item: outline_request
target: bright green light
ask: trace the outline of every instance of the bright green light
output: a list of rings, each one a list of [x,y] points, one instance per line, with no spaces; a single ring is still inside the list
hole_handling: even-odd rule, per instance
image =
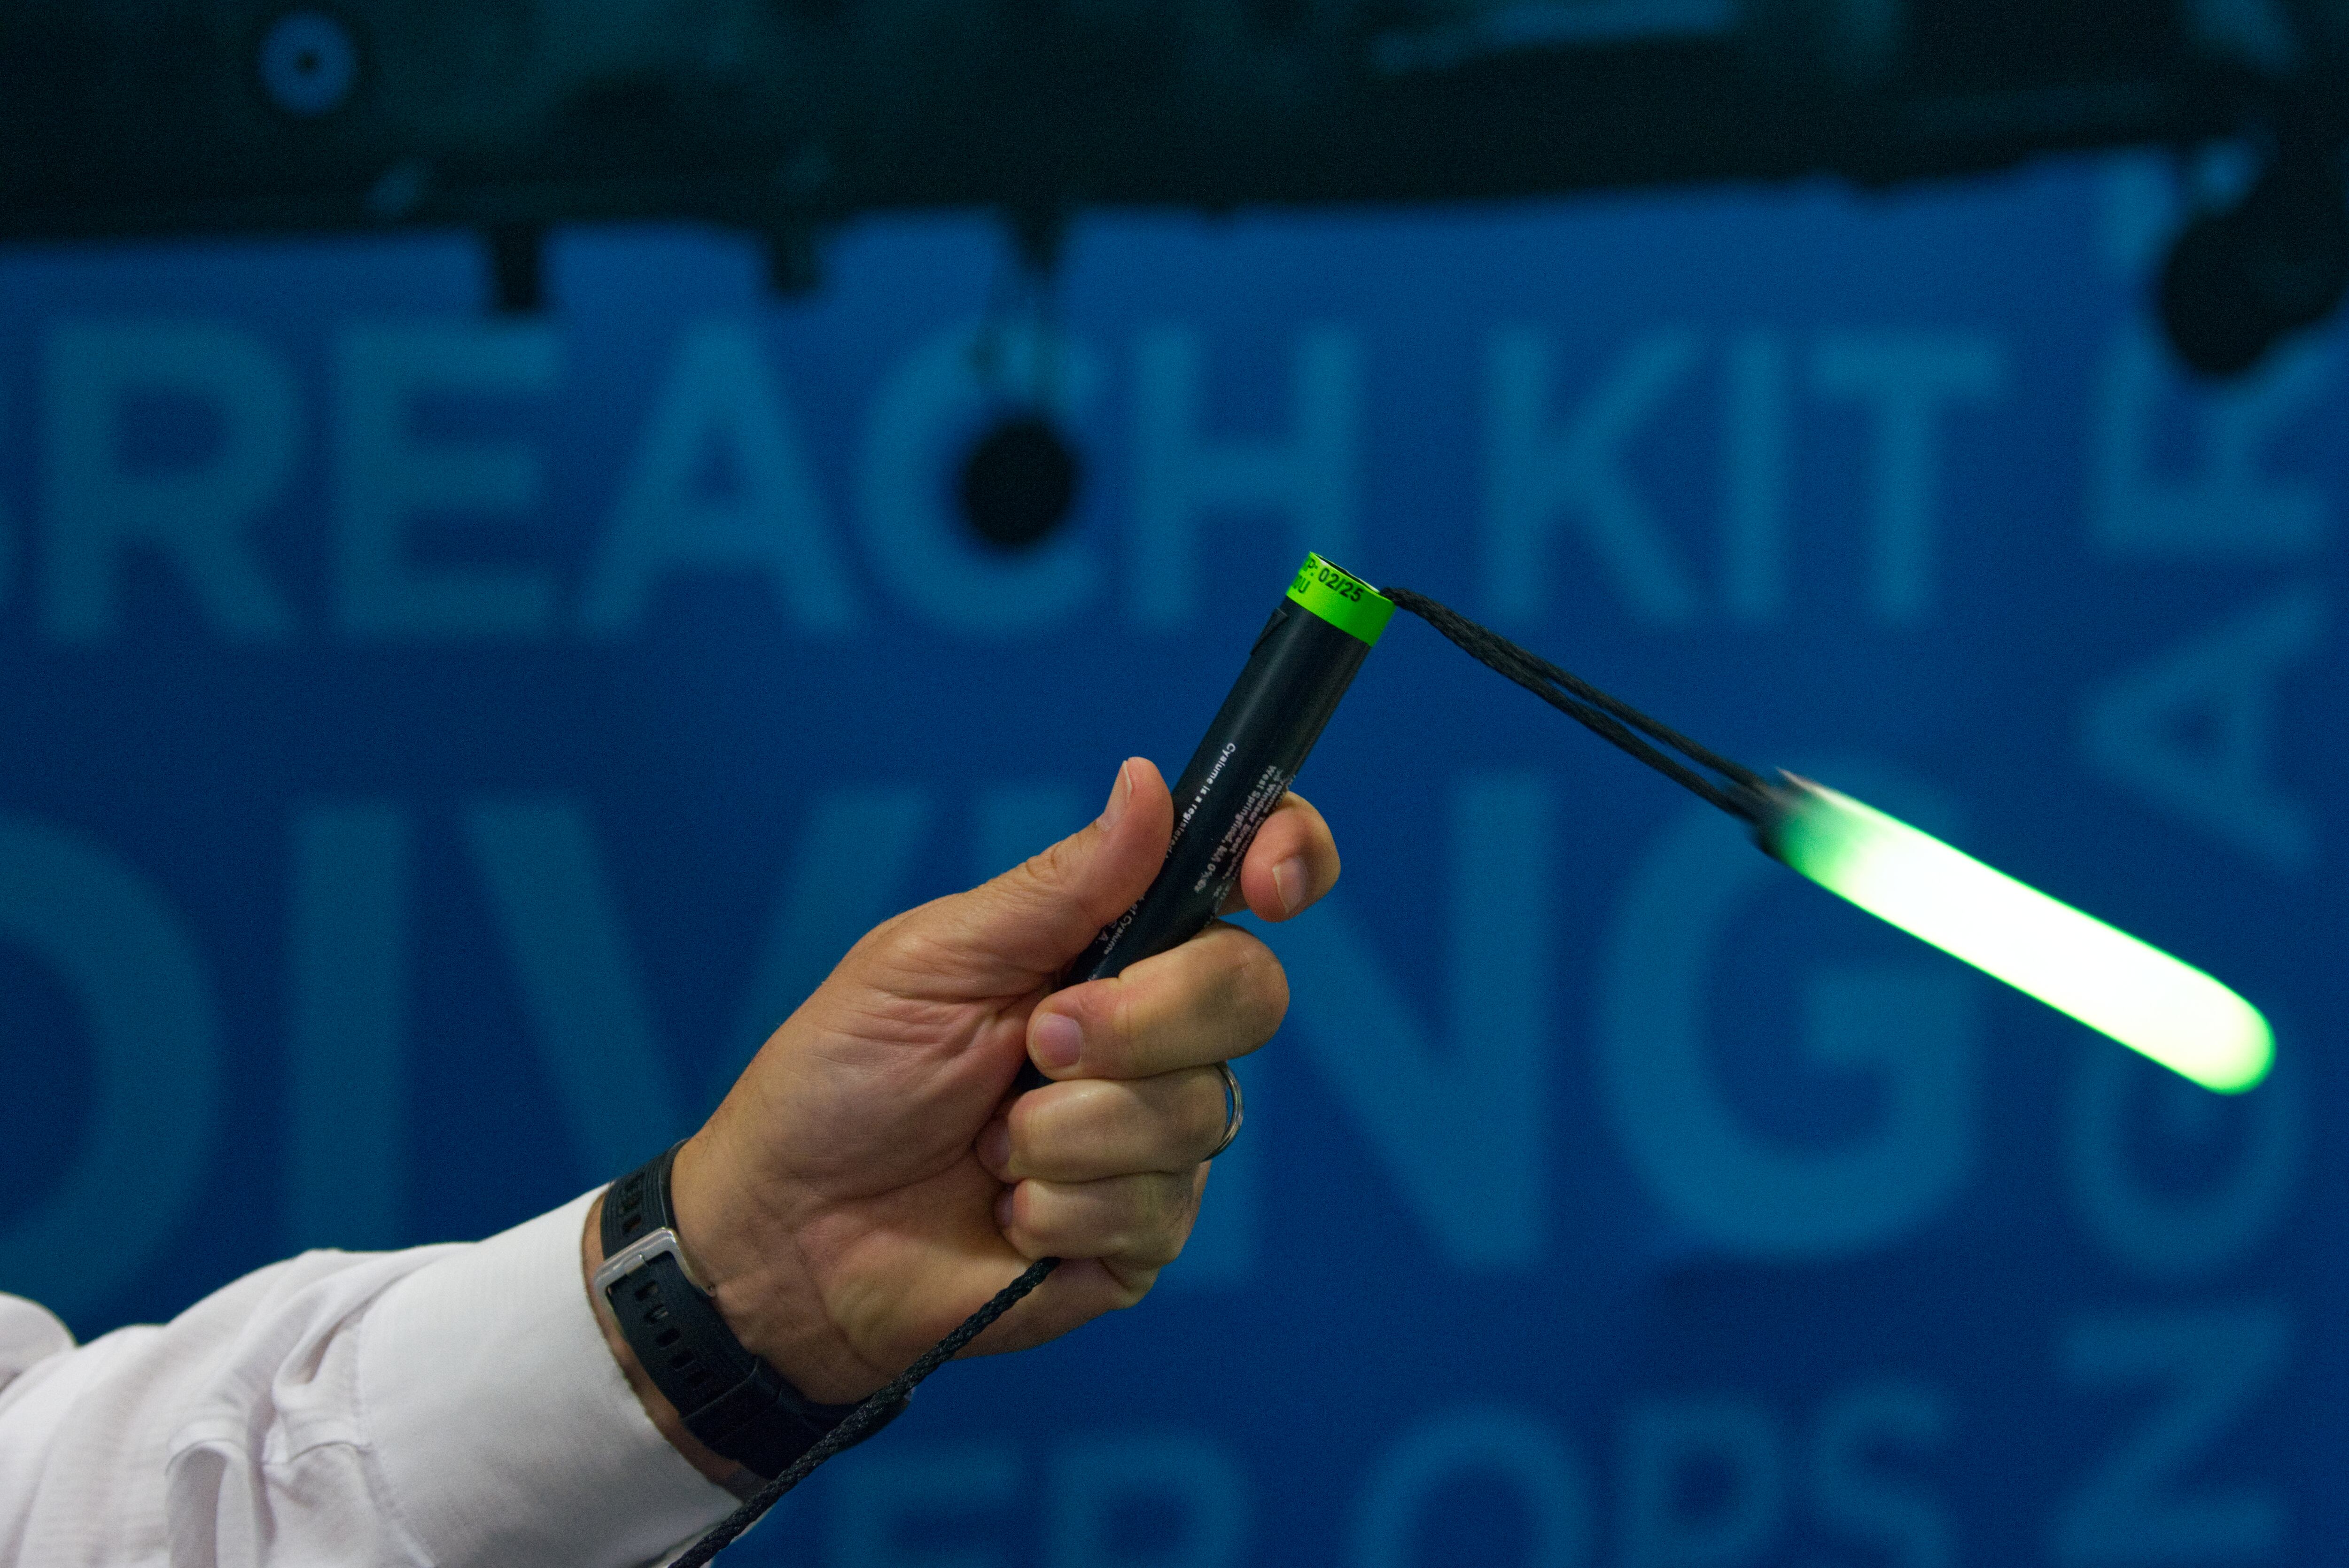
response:
[[[1791,788],[1778,793],[1785,813],[1764,826],[1764,847],[1792,869],[1868,911],[2215,1091],[2232,1093],[2253,1088],[2267,1073],[2274,1052],[2271,1030],[2258,1011],[2213,978],[1855,799],[1789,775]]]

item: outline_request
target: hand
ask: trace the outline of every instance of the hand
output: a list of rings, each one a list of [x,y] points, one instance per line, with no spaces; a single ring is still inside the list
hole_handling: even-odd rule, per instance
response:
[[[1191,941],[1108,978],[1050,994],[1054,976],[1146,889],[1166,855],[1173,804],[1157,769],[1139,758],[1123,766],[1102,815],[1077,834],[978,889],[926,904],[876,927],[769,1040],[706,1126],[678,1151],[672,1181],[679,1242],[738,1336],[818,1402],[859,1398],[890,1378],[1040,1256],[1069,1260],[971,1348],[987,1354],[1037,1345],[1143,1296],[1187,1237],[1226,1113],[1217,1061],[1247,1054],[1272,1036],[1287,1007],[1286,978],[1270,951],[1248,933],[1217,921]],[[1339,876],[1337,848],[1318,811],[1292,794],[1268,816],[1247,858],[1232,905],[1283,921],[1320,898]],[[606,1326],[632,1380],[674,1439],[683,1431]],[[1024,1056],[1055,1082],[1008,1099]],[[592,1213],[585,1246],[589,1268],[601,1260]]]

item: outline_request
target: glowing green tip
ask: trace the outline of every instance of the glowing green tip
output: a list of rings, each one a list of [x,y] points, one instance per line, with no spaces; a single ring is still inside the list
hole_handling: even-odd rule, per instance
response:
[[[1790,775],[1777,796],[1780,811],[1761,831],[1764,849],[1795,871],[1870,913],[2049,1005],[2210,1089],[2230,1094],[2252,1088],[2267,1075],[2273,1055],[2272,1031],[2257,1009],[2210,976],[2043,893],[1857,800]]]

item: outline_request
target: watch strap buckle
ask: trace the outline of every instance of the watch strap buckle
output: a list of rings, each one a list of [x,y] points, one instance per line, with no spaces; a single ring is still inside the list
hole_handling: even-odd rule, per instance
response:
[[[605,1260],[593,1275],[593,1288],[597,1295],[608,1299],[610,1291],[626,1278],[662,1256],[672,1257],[686,1282],[706,1297],[715,1294],[697,1275],[673,1229],[662,1225],[633,1240]]]

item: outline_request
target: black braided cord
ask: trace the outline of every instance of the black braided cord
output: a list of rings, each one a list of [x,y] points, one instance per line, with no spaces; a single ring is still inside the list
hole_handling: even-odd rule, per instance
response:
[[[1439,603],[1407,588],[1387,587],[1380,591],[1397,606],[1419,616],[1464,652],[1528,690],[1619,748],[1724,811],[1750,821],[1761,821],[1767,809],[1772,789],[1761,774],[1710,750],[1630,706]],[[1705,777],[1699,768],[1720,776],[1720,781]],[[1651,741],[1681,754],[1673,758]]]
[[[1061,1260],[1048,1256],[1039,1260],[886,1385],[867,1398],[843,1421],[673,1562],[670,1568],[702,1568],[824,1461],[870,1432],[926,1378],[1039,1285]]]
[[[1762,775],[1712,751],[1620,700],[1426,596],[1406,588],[1388,587],[1381,592],[1398,607],[1419,616],[1470,655],[1515,682],[1619,748],[1730,814],[1753,821],[1763,820],[1772,789]],[[1050,1257],[1039,1260],[883,1388],[865,1398],[844,1420],[675,1560],[670,1568],[703,1568],[816,1468],[868,1433],[920,1383],[1041,1283],[1061,1260]]]

